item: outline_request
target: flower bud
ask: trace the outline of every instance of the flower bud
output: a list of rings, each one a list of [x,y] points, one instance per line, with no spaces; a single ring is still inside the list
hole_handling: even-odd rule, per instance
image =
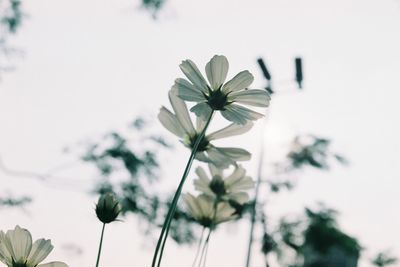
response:
[[[96,214],[99,220],[104,223],[110,223],[116,220],[116,219],[121,211],[121,206],[114,194],[110,193],[106,193],[102,195],[101,195],[96,206]]]

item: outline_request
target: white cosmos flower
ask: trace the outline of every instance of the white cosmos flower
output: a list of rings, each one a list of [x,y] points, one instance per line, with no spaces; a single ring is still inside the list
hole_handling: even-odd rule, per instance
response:
[[[225,201],[233,201],[240,204],[243,204],[249,200],[249,196],[246,191],[254,187],[254,182],[250,176],[246,176],[246,170],[241,166],[236,166],[232,173],[228,176],[224,176],[222,169],[218,168],[212,164],[209,164],[209,168],[211,175],[211,180],[210,178],[202,167],[198,167],[195,172],[199,178],[194,180],[195,189],[200,191],[205,194],[213,198],[218,198]]]
[[[200,143],[196,157],[199,160],[206,162],[212,162],[216,165],[222,167],[227,167],[230,165],[235,165],[237,161],[242,161],[249,160],[251,156],[249,152],[241,148],[223,147],[217,147],[210,143],[211,141],[222,138],[238,135],[246,132],[250,130],[253,124],[249,122],[242,126],[233,123],[222,129],[207,135],[203,139]],[[158,117],[163,126],[172,133],[181,138],[184,145],[189,148],[192,149],[197,138],[205,127],[205,122],[201,118],[197,117],[196,126],[195,128],[192,122],[187,107],[184,101],[177,97],[175,90],[169,90],[169,99],[173,109],[174,113],[164,107],[162,107],[158,115]]]
[[[184,60],[179,66],[189,81],[181,78],[176,79],[173,87],[177,90],[179,97],[184,100],[198,103],[190,109],[198,116],[206,118],[212,110],[219,110],[224,118],[232,122],[243,125],[250,121],[261,118],[263,115],[247,108],[241,105],[247,105],[259,107],[268,107],[270,100],[270,96],[266,90],[254,89],[246,89],[250,86],[254,79],[253,75],[247,70],[241,72],[225,83],[228,71],[229,65],[228,61],[225,56],[215,55],[206,65],[205,69],[209,84],[205,79],[193,61],[189,60]]]
[[[0,230],[0,261],[4,263],[9,267],[67,267],[69,266],[62,262],[52,262],[45,264],[40,264],[48,255],[52,251],[53,247],[50,240],[40,239],[36,240],[32,245],[32,238],[29,231],[16,226],[14,230],[9,230],[5,233]]]
[[[205,195],[200,195],[196,197],[189,193],[183,195],[183,199],[186,205],[187,210],[192,217],[201,225],[209,228],[213,228],[217,225],[224,222],[236,219],[238,215],[235,215],[235,209],[231,207],[228,203],[224,202],[219,202],[216,206],[214,200]]]

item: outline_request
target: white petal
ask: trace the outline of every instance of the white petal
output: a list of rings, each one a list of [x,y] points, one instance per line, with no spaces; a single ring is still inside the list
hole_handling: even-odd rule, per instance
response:
[[[193,217],[197,218],[197,215],[198,217],[200,213],[201,215],[201,210],[197,204],[196,198],[192,195],[189,193],[185,194],[182,197],[186,205],[188,211]]]
[[[231,193],[242,191],[245,191],[254,188],[254,181],[249,176],[245,176],[245,172],[243,168],[238,168],[238,171],[236,171],[230,176],[225,180],[225,183],[228,191]]]
[[[164,107],[162,107],[158,115],[158,118],[162,125],[168,130],[179,137],[183,138],[186,134],[183,128],[174,114]]]
[[[185,131],[191,135],[195,134],[195,130],[192,122],[185,102],[179,98],[176,94],[176,91],[170,89],[169,94],[169,99],[173,108],[175,115],[185,130]]]
[[[210,172],[212,176],[212,177],[217,176],[223,177],[223,169],[219,167],[218,167],[211,163],[212,164],[208,164]]]
[[[266,90],[252,89],[250,90],[244,90],[231,93],[228,97],[228,100],[231,101],[254,106],[261,107],[268,107],[270,102],[271,98],[269,94]]]
[[[4,232],[2,231],[0,231],[0,261],[4,263],[8,266],[10,266],[12,263],[12,256],[9,250],[6,245],[6,237]]]
[[[212,90],[216,90],[220,88],[220,87],[224,82],[228,73],[229,65],[228,61],[225,56],[220,56],[216,55],[206,64],[206,68],[205,68],[208,80],[210,82]]]
[[[210,186],[209,186],[211,181],[210,179],[203,168],[202,167],[198,167],[195,171],[198,176],[198,179],[195,179],[194,182],[195,189],[201,192],[211,196],[214,197],[215,195],[210,188]]]
[[[206,103],[204,102],[197,104],[190,109],[190,111],[194,112],[196,115],[197,116],[201,118],[205,121],[208,119],[212,111],[211,107]]]
[[[189,60],[185,60],[180,64],[180,68],[185,75],[194,85],[197,89],[205,93],[207,92],[207,88],[208,86],[203,76],[193,61]]]
[[[248,122],[244,125],[240,125],[240,124],[233,123],[224,128],[213,133],[212,133],[206,137],[209,141],[217,139],[229,137],[239,135],[247,132],[252,128],[253,124],[252,122]]]
[[[242,205],[248,201],[249,201],[249,195],[247,193],[243,192],[239,192],[237,193],[231,194],[230,193],[229,198],[232,200]]]
[[[225,185],[228,187],[230,187],[240,179],[245,176],[246,171],[243,167],[239,165],[240,166],[236,167],[232,174],[227,177],[226,177],[225,181]]]
[[[205,196],[206,195],[201,195],[197,197],[199,207],[201,208],[203,216],[211,219],[212,218],[214,214],[213,204],[213,199],[210,198]]]
[[[209,182],[210,182],[210,179],[203,168],[201,167],[197,167],[195,171],[195,172],[198,176],[199,178]]]
[[[188,101],[198,102],[205,101],[206,99],[204,95],[200,91],[195,88],[193,84],[189,83],[188,81],[184,79],[179,78],[175,80],[175,85],[174,83],[173,89],[177,91],[177,95],[182,99]]]
[[[226,118],[226,119],[235,123],[243,125],[247,123],[247,121],[252,120],[256,120],[263,117],[263,115],[259,113],[238,105],[232,104],[231,104],[227,106],[226,105],[225,110],[221,111],[222,116]]]
[[[205,152],[198,152],[197,151],[196,156],[195,158],[200,161],[205,162],[210,162],[210,161]]]
[[[35,241],[29,254],[27,263],[31,266],[35,266],[39,263],[43,261],[53,249],[53,247],[50,240],[40,239],[36,241]]]
[[[208,158],[209,158],[211,163],[223,169],[227,168],[231,165],[235,164],[235,163],[230,157],[223,153],[221,151],[214,147],[209,148],[211,149],[207,149]]]
[[[239,148],[229,148],[231,147],[224,148],[218,147],[216,149],[230,158],[234,161],[245,161],[250,160],[251,156],[251,154],[247,151],[243,149]]]
[[[222,89],[223,92],[226,93],[237,91],[244,89],[251,85],[254,79],[253,75],[248,71],[246,70],[239,73],[224,85]]]
[[[196,131],[199,133],[203,130],[206,124],[206,122],[204,118],[200,117],[197,117],[196,115]]]
[[[68,267],[68,265],[62,262],[56,261],[58,262],[52,262],[44,264],[41,264],[36,267]]]
[[[224,202],[223,202],[219,204],[218,203],[215,222],[217,224],[235,219],[238,217],[235,215],[233,215],[235,211],[230,205]]]
[[[6,236],[6,241],[8,238],[8,242],[6,242],[6,245],[11,253],[15,261],[15,262],[20,263],[25,262],[30,252],[32,245],[32,239],[31,235],[28,230],[20,228],[19,226],[16,226],[14,230],[11,230],[7,231]],[[11,246],[11,252],[10,250],[9,246],[10,248]]]

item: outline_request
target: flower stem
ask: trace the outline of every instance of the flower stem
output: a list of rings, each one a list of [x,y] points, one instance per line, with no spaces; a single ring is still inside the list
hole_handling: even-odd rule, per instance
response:
[[[206,228],[203,227],[199,241],[197,248],[195,257],[193,262],[192,267],[195,267],[200,253],[201,247],[203,240],[204,233]]]
[[[152,263],[152,267],[158,266],[157,267],[161,266],[161,262],[165,245],[170,227],[171,222],[176,210],[177,204],[183,188],[185,182],[189,173],[192,164],[195,158],[200,143],[203,139],[206,131],[211,121],[214,112],[213,110],[210,114],[208,119],[204,127],[201,132],[198,136],[192,149],[191,153],[180,182],[174,196],[162,228],[156,247],[153,257]]]
[[[203,245],[203,248],[201,254],[200,260],[198,266],[199,267],[205,267],[207,255],[209,243],[210,238],[212,230],[211,228],[210,228],[206,239]]]
[[[254,233],[257,216],[257,206],[259,195],[263,173],[263,168],[265,159],[264,144],[264,138],[261,138],[260,151],[257,174],[257,181],[255,187],[255,194],[253,202],[250,207],[251,221],[251,222],[248,247],[246,261],[246,267],[250,267],[251,262],[251,258],[252,248],[254,240]],[[264,122],[264,126],[261,128],[264,129],[265,127],[265,120]]]
[[[99,265],[100,257],[102,248],[103,238],[104,237],[105,225],[107,224],[103,223],[101,234],[101,236],[100,240],[98,254],[97,256],[96,267],[100,266]]]

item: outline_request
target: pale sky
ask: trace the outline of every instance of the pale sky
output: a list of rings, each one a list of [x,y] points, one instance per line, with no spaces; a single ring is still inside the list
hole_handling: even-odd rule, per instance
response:
[[[168,105],[167,93],[175,78],[182,76],[178,66],[182,59],[192,58],[202,70],[206,62],[215,54],[225,54],[230,62],[230,77],[244,69],[250,70],[256,77],[253,88],[265,86],[256,62],[257,57],[263,56],[276,80],[293,79],[293,57],[304,57],[305,90],[297,93],[292,86],[283,83],[281,89],[293,91],[274,97],[268,112],[266,129],[267,161],[271,162],[295,134],[312,133],[333,139],[333,149],[345,155],[352,162],[349,167],[334,166],[330,172],[306,171],[298,175],[296,190],[270,199],[266,208],[274,224],[285,213],[300,214],[304,206],[312,206],[319,201],[340,211],[339,223],[347,233],[356,237],[366,249],[359,267],[371,267],[367,260],[379,251],[388,249],[400,257],[400,216],[398,211],[400,178],[400,128],[398,124],[400,89],[400,0],[340,0],[332,1],[310,0],[278,0],[217,1],[169,0],[156,22],[145,11],[138,9],[137,1],[73,0],[35,0],[23,2],[27,19],[13,44],[24,50],[24,57],[15,60],[16,71],[2,75],[0,86],[0,155],[9,168],[39,172],[74,161],[74,156],[61,153],[63,148],[92,137],[97,137],[112,129],[122,129],[138,114],[154,119],[155,128],[177,146],[175,150],[161,154],[163,175],[168,179],[166,192],[177,184],[176,171],[180,177],[188,153],[173,136],[163,129],[155,119],[160,105]],[[30,230],[35,238],[51,238],[56,247],[49,259],[66,261],[71,267],[94,266],[101,227],[93,213],[95,198],[88,193],[96,178],[95,170],[77,163],[57,174],[65,178],[43,182],[35,179],[6,176],[1,172],[1,194],[11,192],[16,195],[30,194],[35,200],[26,210],[1,210],[1,229],[6,230],[18,224]],[[107,229],[101,266],[150,266],[155,240],[143,237],[134,218],[129,216],[124,222],[110,225]],[[211,241],[208,266],[244,267],[248,224],[222,226]],[[254,154],[253,160],[245,165],[254,176],[262,122],[258,122],[250,133],[221,142],[246,148]],[[164,266],[191,266],[195,249],[175,246],[171,240],[166,250]],[[81,256],[67,247],[74,243],[83,249]],[[262,266],[262,258],[255,256],[254,267]],[[190,181],[185,191],[191,189]]]

